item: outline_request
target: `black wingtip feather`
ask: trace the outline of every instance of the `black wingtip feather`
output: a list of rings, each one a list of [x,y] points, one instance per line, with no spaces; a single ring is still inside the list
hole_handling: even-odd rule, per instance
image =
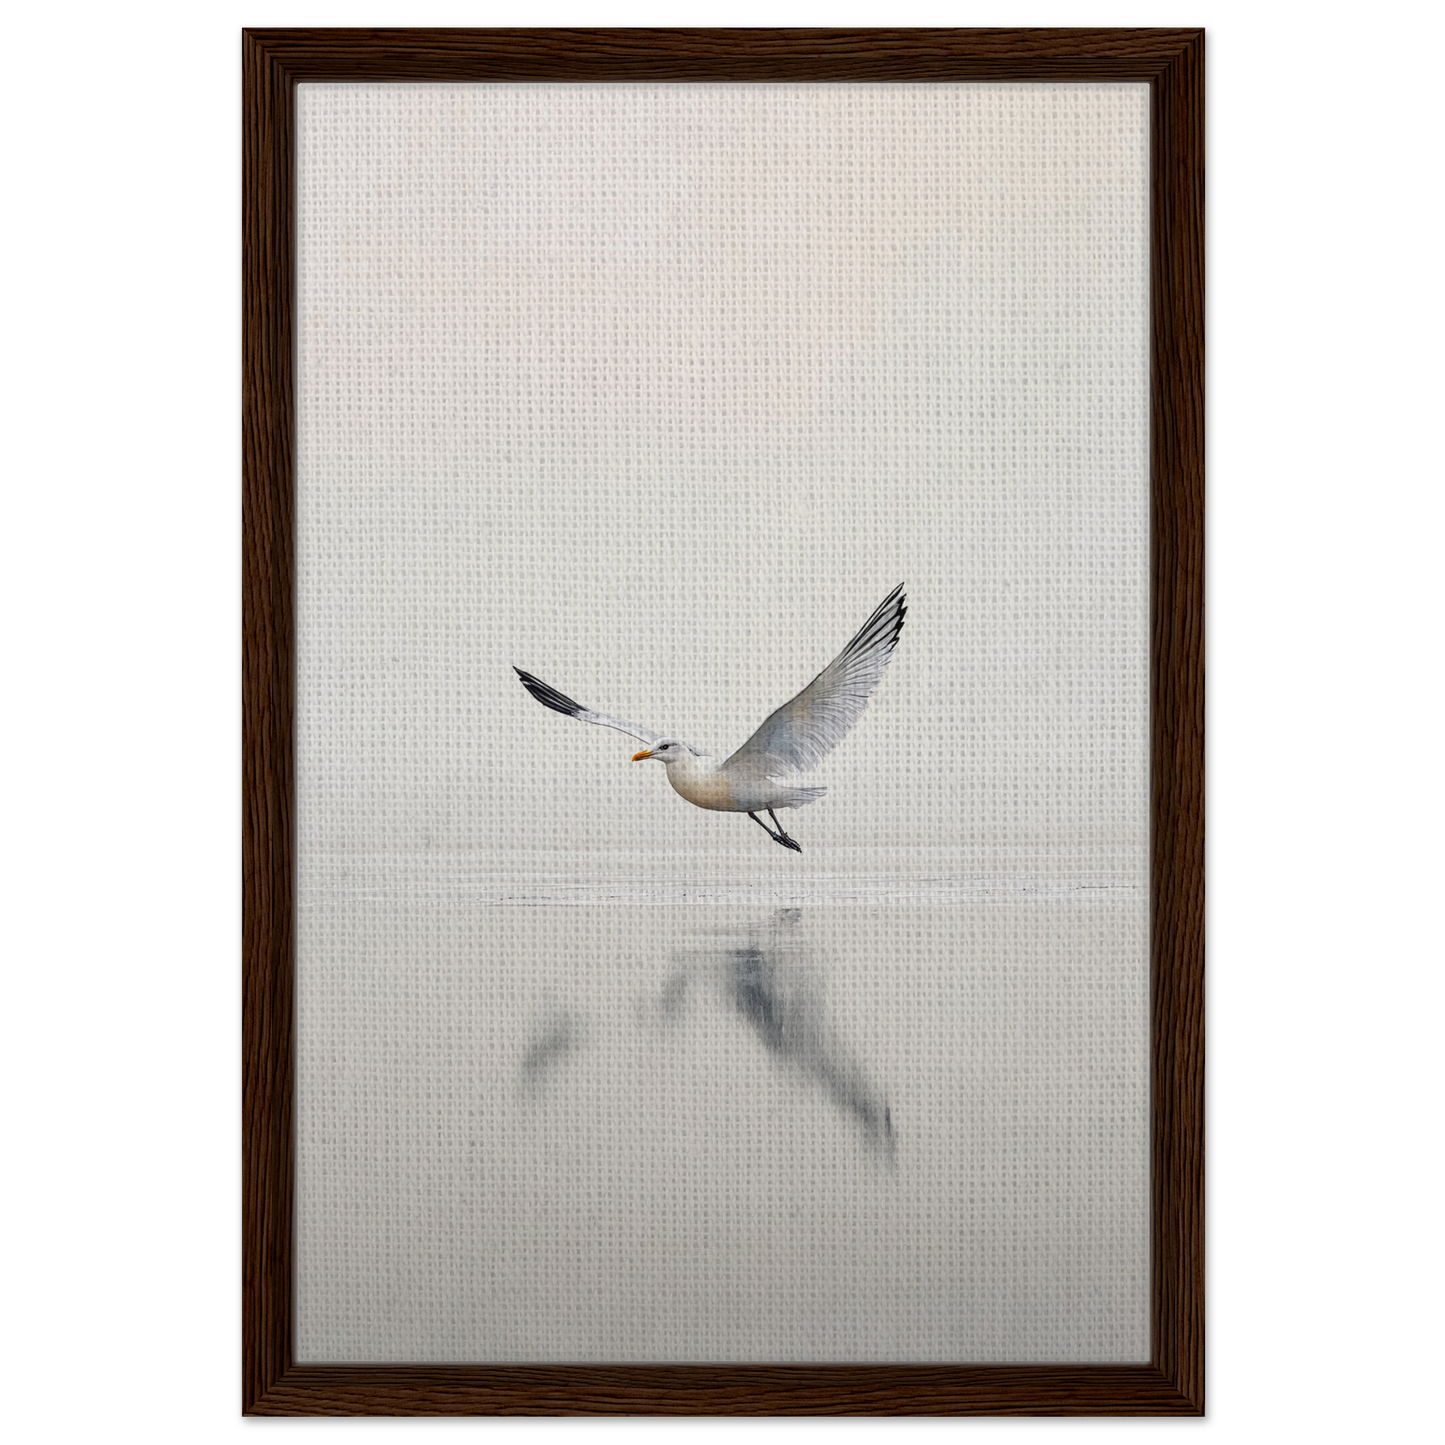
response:
[[[899,584],[878,606],[844,651],[843,657],[880,645],[891,651],[896,645],[908,610],[903,592],[904,584]]]
[[[514,670],[528,692],[542,705],[570,717],[575,717],[585,710],[580,705],[536,677],[514,666]]]

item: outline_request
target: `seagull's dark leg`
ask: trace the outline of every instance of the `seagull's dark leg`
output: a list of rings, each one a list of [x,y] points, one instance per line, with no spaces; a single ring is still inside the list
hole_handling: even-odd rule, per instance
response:
[[[778,830],[775,840],[787,847],[795,851],[801,852],[801,846],[785,832],[773,809],[769,807],[768,812]]]
[[[757,814],[748,814],[750,818],[775,842],[779,842],[786,848],[792,848],[793,853],[802,853],[802,849],[781,829],[775,833]],[[777,822],[777,814],[773,814],[773,822]],[[772,807],[766,810],[773,813]]]

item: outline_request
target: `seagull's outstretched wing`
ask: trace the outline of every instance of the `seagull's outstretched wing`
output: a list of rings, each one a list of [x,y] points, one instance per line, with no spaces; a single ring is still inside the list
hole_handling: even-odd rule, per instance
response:
[[[659,741],[664,735],[634,724],[586,708],[525,671],[513,667],[524,687],[536,700],[548,708],[581,721],[613,729],[638,739],[650,745]]]
[[[812,769],[837,745],[857,721],[881,679],[895,646],[907,611],[902,584],[884,600],[836,659],[793,699],[772,713],[757,731],[723,765],[723,772],[769,776]]]

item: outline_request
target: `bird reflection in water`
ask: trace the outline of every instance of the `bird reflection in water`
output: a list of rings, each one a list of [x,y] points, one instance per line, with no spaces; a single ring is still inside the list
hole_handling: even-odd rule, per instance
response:
[[[724,999],[779,1064],[819,1088],[836,1108],[853,1120],[867,1146],[893,1163],[896,1137],[887,1100],[870,1082],[866,1070],[828,1023],[817,976],[804,938],[803,909],[780,909],[766,922],[740,933],[732,929],[701,944],[704,958],[719,963]],[[664,1014],[677,1015],[686,1004],[690,972],[681,969],[670,977],[658,1002]]]
[[[524,1093],[534,1094],[544,1086],[555,1071],[576,1049],[580,1040],[580,1029],[572,1014],[564,1010],[557,1010],[538,1021],[519,1068],[519,1082]]]

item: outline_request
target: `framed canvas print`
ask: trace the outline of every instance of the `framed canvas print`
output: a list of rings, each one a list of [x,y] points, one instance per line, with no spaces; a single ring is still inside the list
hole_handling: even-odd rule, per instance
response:
[[[1201,34],[1196,31],[294,31],[245,33],[246,1241],[244,1409],[253,1414],[1202,1412]]]

